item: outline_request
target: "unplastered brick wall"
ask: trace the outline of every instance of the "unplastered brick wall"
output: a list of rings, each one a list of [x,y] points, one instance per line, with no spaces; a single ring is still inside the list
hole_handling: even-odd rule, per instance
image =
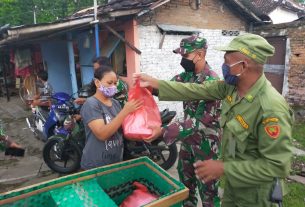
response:
[[[190,26],[199,28],[214,29],[240,30],[245,30],[246,24],[242,17],[240,17],[236,11],[231,9],[226,6],[224,2],[228,0],[201,0],[201,7],[194,11],[195,5],[189,6],[190,2],[194,3],[195,0],[190,1],[188,0],[171,0],[171,1],[156,9],[154,19],[156,23],[170,24],[179,25]]]
[[[305,106],[305,95],[304,97],[305,91],[305,37],[305,20],[304,22],[304,26],[292,29],[288,29],[289,33],[288,38],[289,36],[290,42],[291,55],[290,58],[290,69],[288,73],[288,93],[285,98],[287,98],[289,103],[293,105]]]
[[[159,49],[159,44],[162,38],[162,35],[157,27],[153,25],[147,26],[139,25],[138,32],[139,30],[139,37],[140,49],[142,53],[140,57],[140,65],[141,71],[158,78],[165,80],[169,80],[175,75],[183,72],[183,68],[180,66],[181,56],[172,52],[178,47],[182,38],[189,37],[184,35],[166,35],[161,49]],[[215,47],[222,46],[228,44],[235,36],[222,36],[222,30],[199,29],[207,40],[208,44],[208,47],[206,59],[211,67],[216,71],[218,75],[222,78],[221,66],[223,62],[223,57],[224,53],[216,50],[215,51]],[[163,101],[158,103],[160,109],[168,108],[177,111],[178,115],[177,117],[182,117],[183,111],[181,102],[167,102]]]
[[[300,20],[288,23],[281,24],[275,25],[269,25],[255,28],[254,32],[260,35],[267,37],[280,36],[284,36],[288,38],[289,42],[289,48],[287,49],[289,62],[286,64],[288,84],[288,90],[285,96],[286,99],[290,105],[299,106],[305,106],[305,71],[305,20],[300,19]]]

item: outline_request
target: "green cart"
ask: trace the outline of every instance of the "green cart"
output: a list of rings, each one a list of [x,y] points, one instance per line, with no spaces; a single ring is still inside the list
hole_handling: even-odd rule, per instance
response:
[[[8,192],[0,195],[0,206],[7,207],[70,207],[114,207],[119,206],[126,197],[131,194],[134,189],[133,182],[137,181],[147,186],[150,192],[158,196],[158,199],[145,205],[145,207],[165,207],[172,206],[176,207],[181,206],[181,202],[188,197],[188,189],[181,183],[174,179],[165,171],[147,157],[140,158],[98,168],[74,174],[34,185],[24,188]]]

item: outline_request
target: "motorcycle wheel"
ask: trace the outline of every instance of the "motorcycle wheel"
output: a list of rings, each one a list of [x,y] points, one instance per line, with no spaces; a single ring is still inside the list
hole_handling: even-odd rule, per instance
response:
[[[177,148],[176,143],[171,144],[173,145],[167,146],[162,139],[159,139],[151,143],[151,145],[147,145],[147,146],[150,150],[151,154],[149,155],[150,159],[151,159],[159,165],[165,170],[167,170],[171,168],[175,163],[178,156],[178,152]]]
[[[79,147],[73,142],[65,140],[63,137],[57,136],[53,136],[49,138],[49,139],[46,143],[43,149],[43,158],[45,162],[48,166],[49,168],[58,173],[66,174],[75,172],[76,171],[80,168],[80,164],[82,153]]]

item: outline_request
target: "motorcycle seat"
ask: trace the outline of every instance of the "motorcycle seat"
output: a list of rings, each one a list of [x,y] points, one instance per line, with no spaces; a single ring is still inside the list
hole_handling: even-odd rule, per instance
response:
[[[161,120],[163,120],[169,113],[169,109],[167,108],[165,109],[164,110],[160,112]]]

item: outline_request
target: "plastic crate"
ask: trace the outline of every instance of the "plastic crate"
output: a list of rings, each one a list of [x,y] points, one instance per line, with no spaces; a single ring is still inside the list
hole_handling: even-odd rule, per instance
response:
[[[126,197],[132,193],[133,189],[132,182],[137,181],[147,186],[151,193],[158,195],[158,199],[145,205],[150,207],[154,206],[163,207],[174,206],[176,207],[181,206],[181,202],[188,197],[188,189],[181,183],[173,178],[165,171],[147,157],[140,158],[98,168],[71,175],[51,180],[47,182],[41,183],[21,189],[14,190],[0,195],[0,205],[4,207],[24,207],[22,206],[33,207],[43,206],[46,207],[66,207],[70,206],[77,207],[112,207],[119,206]]]

